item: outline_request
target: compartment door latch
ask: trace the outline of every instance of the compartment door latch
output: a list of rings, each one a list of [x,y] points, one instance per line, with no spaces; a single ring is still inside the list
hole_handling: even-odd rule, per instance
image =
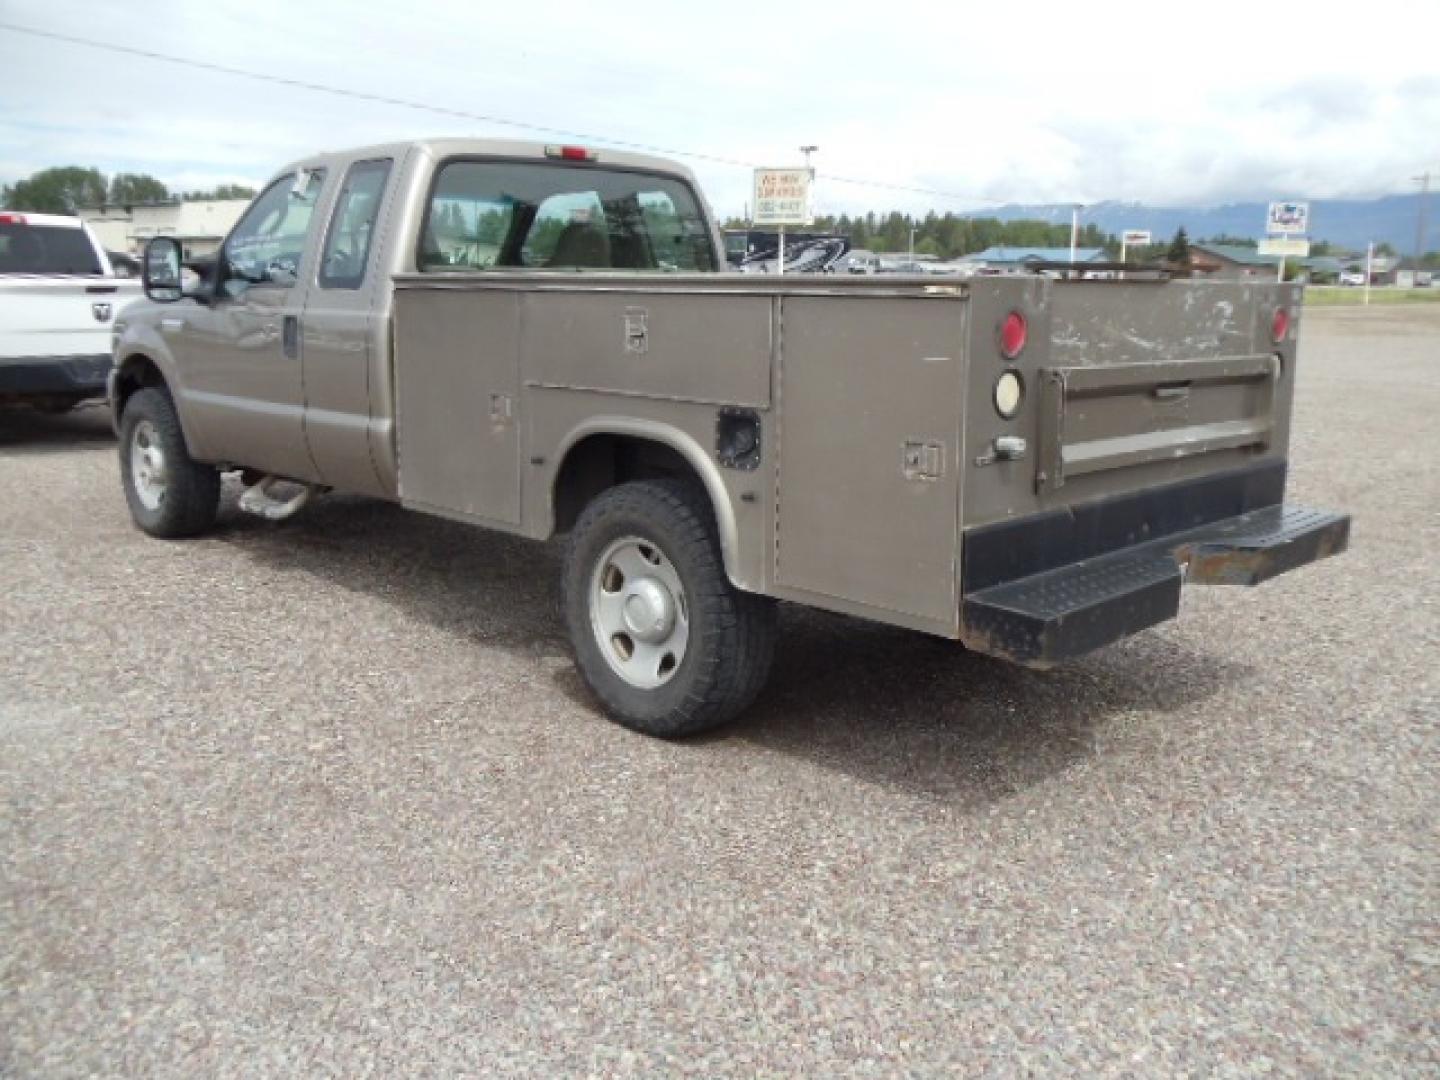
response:
[[[902,457],[902,472],[906,480],[934,481],[943,477],[945,470],[945,443],[934,441],[908,440],[903,444]]]

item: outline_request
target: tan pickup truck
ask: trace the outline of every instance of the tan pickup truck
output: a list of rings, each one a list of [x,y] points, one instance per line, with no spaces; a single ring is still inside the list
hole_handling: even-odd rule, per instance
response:
[[[1346,546],[1349,518],[1283,502],[1300,305],[1296,286],[1242,282],[1065,279],[1064,273],[965,279],[726,274],[721,236],[690,174],[671,162],[602,150],[443,139],[320,155],[285,168],[256,199],[211,264],[190,275],[173,240],[152,241],[143,266],[148,302],[128,309],[117,337],[111,386],[125,495],[138,526],[157,537],[194,535],[215,524],[222,471],[243,472],[242,507],[279,519],[330,488],[369,495],[425,512],[539,539],[570,534],[563,584],[565,614],[579,669],[597,697],[619,722],[656,735],[690,734],[729,719],[755,699],[772,663],[777,598],[954,638],[973,650],[1044,668],[1175,616],[1183,580],[1253,584]]]

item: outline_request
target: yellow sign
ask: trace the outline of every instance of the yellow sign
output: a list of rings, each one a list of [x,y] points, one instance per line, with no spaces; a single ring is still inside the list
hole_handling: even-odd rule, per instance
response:
[[[1269,238],[1258,242],[1257,253],[1261,255],[1271,256],[1304,257],[1308,256],[1310,245],[1308,240]]]

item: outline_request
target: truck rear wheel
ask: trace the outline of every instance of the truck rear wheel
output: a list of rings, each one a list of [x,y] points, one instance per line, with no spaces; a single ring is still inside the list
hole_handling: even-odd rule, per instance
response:
[[[149,388],[136,391],[125,404],[120,427],[119,453],[122,484],[133,520],[145,533],[165,539],[197,535],[212,527],[217,516],[221,477],[216,469],[196,462],[190,457],[173,403],[164,389]]]
[[[636,731],[664,738],[695,734],[727,722],[752,703],[768,675],[775,645],[776,625],[774,601],[736,590],[726,578],[711,508],[697,486],[677,479],[630,482],[608,490],[588,505],[573,530],[564,570],[564,604],[568,630],[582,677],[617,722]]]

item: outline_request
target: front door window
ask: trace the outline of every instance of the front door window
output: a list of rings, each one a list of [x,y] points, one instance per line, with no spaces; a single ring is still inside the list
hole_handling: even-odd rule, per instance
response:
[[[309,235],[314,211],[325,177],[325,169],[303,169],[276,179],[246,212],[225,243],[222,255],[223,290],[227,296],[238,297],[255,284],[288,289],[298,282],[301,262]]]

